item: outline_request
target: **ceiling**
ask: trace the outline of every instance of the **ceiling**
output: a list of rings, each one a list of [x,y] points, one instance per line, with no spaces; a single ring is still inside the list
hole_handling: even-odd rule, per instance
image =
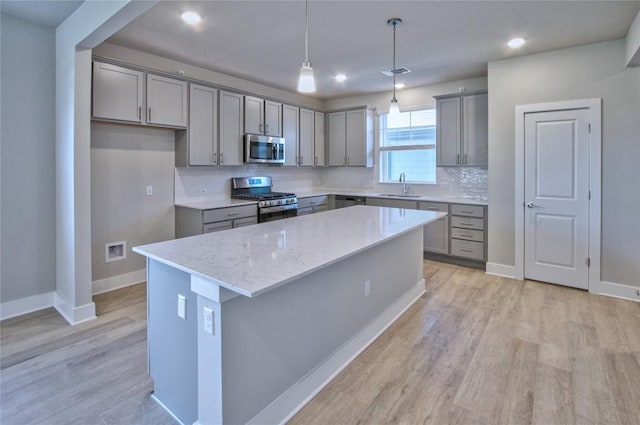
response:
[[[399,17],[404,21],[397,31],[397,65],[408,68],[413,72],[398,77],[398,81],[412,87],[486,75],[487,62],[522,55],[585,44],[623,38],[640,7],[640,1],[442,1],[362,0],[348,1],[310,0],[309,5],[309,51],[318,89],[312,96],[323,99],[390,90],[393,80],[380,72],[392,68],[392,28],[385,23],[390,17]],[[296,90],[298,72],[304,58],[305,3],[301,0],[270,1],[213,0],[209,1],[161,1],[106,41],[291,91]],[[1,9],[19,9],[38,16],[53,19],[55,9],[70,13],[82,2],[75,1],[3,1]],[[192,27],[182,22],[180,12],[191,9],[202,15],[202,22]],[[517,50],[508,49],[506,42],[515,36],[525,38],[528,44]],[[339,72],[347,75],[347,81],[338,84],[333,78]]]
[[[43,1],[31,0],[27,1],[23,0],[0,0],[0,9],[2,13],[51,27],[56,27],[75,11],[83,2],[82,0],[55,0]]]

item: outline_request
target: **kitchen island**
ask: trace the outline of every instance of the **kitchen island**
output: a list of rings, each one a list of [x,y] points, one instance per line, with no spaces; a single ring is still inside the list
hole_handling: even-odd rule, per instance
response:
[[[215,424],[226,423],[280,423],[286,421],[378,336],[424,292],[422,268],[422,227],[441,217],[444,213],[392,208],[357,206],[343,209],[137,247],[133,250],[147,257],[149,374],[154,380],[154,397],[183,423]]]

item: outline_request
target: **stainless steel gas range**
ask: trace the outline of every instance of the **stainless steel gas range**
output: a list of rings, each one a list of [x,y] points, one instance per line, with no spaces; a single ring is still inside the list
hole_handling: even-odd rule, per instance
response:
[[[231,197],[237,199],[254,200],[258,201],[258,222],[265,222],[297,216],[297,198],[294,193],[272,192],[272,179],[268,176],[261,177],[237,177],[231,179]]]

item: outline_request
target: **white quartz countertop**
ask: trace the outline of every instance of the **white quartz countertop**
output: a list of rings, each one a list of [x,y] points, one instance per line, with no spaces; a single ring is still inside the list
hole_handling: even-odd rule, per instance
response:
[[[248,297],[256,296],[405,233],[436,220],[446,214],[437,212],[367,206],[356,206],[330,211],[229,230],[134,247],[133,251],[181,270],[211,280],[225,288]]]
[[[297,198],[302,198],[325,195],[338,195],[385,198],[390,199],[400,199],[414,201],[426,201],[433,202],[454,203],[486,206],[488,203],[487,199],[455,196],[444,196],[432,195],[404,197],[399,195],[395,196],[383,196],[379,193],[369,192],[349,191],[337,189],[335,190],[321,190],[305,192],[296,192]],[[224,199],[218,199],[176,202],[175,206],[202,210],[230,207],[244,205],[257,204],[257,201],[251,201],[229,198]]]

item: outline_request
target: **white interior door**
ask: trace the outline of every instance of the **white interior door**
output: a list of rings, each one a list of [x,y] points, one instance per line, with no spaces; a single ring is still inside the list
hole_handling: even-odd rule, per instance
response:
[[[527,113],[525,117],[524,140],[525,157],[524,172],[525,185],[524,192],[524,272],[525,278],[588,289],[589,225],[589,121],[590,114],[587,108],[555,111]]]

